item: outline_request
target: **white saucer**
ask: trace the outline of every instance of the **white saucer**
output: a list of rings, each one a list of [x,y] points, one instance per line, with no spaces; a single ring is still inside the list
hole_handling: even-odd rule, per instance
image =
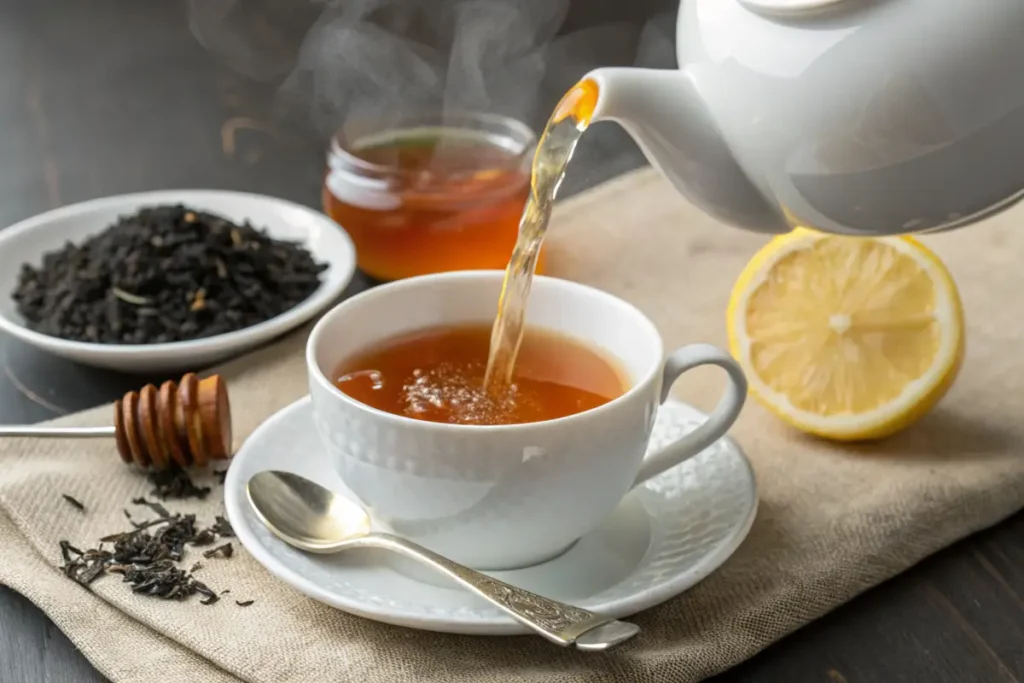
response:
[[[127,372],[158,373],[198,370],[223,360],[229,359],[272,339],[308,321],[335,302],[352,279],[356,266],[354,245],[345,231],[325,215],[306,207],[275,197],[219,190],[167,190],[106,197],[63,207],[34,216],[0,232],[0,329],[37,348],[84,364]],[[237,222],[247,220],[258,229],[265,229],[271,237],[299,242],[329,268],[321,274],[321,286],[309,298],[292,309],[265,322],[237,331],[190,341],[143,345],[100,344],[65,340],[30,330],[17,312],[12,296],[22,263],[40,264],[44,253],[61,247],[67,241],[78,243],[85,237],[102,231],[121,216],[132,214],[144,206],[179,203],[220,215]]]
[[[727,437],[692,459],[632,491],[609,518],[558,558],[530,568],[492,573],[496,577],[529,590],[621,619],[664,601],[688,589],[719,567],[738,547],[750,529],[756,513],[757,497],[754,473],[744,453]],[[325,460],[312,419],[308,396],[275,414],[253,433],[233,459],[225,483],[226,512],[241,543],[269,571],[304,594],[350,613],[390,624],[435,631],[481,635],[525,634],[528,630],[481,599],[441,579],[423,578],[420,571],[377,551],[352,551],[332,556],[306,555],[277,540],[259,521],[246,500],[245,483],[253,474],[266,469],[289,470],[352,496]],[[660,409],[651,444],[655,448],[691,430],[704,416],[688,405],[670,400]]]

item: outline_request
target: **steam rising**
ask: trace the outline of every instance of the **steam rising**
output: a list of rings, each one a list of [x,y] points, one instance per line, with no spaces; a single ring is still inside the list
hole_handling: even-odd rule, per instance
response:
[[[673,44],[675,0],[324,0],[189,0],[189,20],[196,39],[233,69],[249,77],[277,84],[282,103],[298,109],[322,136],[330,134],[351,117],[379,116],[420,107],[484,111],[515,116],[539,131],[559,97],[582,75],[596,66],[619,65],[670,67],[675,64]],[[578,157],[610,156],[622,158],[621,131],[598,128],[591,132]]]

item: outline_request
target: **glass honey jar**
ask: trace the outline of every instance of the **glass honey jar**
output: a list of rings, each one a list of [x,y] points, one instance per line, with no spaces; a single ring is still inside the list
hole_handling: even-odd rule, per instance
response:
[[[417,275],[456,270],[505,269],[515,243],[520,219],[529,190],[531,161],[537,139],[530,128],[517,120],[493,114],[448,112],[409,114],[346,123],[331,140],[322,195],[325,212],[348,232],[355,244],[359,269],[376,280],[389,281]],[[543,253],[537,271],[543,270]]]

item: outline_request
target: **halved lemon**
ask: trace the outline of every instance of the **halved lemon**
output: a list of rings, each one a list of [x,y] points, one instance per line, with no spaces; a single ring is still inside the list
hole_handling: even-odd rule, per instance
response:
[[[773,239],[752,258],[734,285],[727,314],[730,351],[746,370],[752,394],[784,421],[804,431],[831,439],[849,441],[885,437],[906,427],[926,413],[949,390],[961,365],[965,344],[962,305],[953,279],[939,258],[918,241],[908,237],[859,238],[821,234],[806,228]]]

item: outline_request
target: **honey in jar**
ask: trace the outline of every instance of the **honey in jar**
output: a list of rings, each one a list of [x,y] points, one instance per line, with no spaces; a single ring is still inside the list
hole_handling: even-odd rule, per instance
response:
[[[442,271],[504,268],[516,242],[519,223],[529,191],[530,167],[535,139],[528,126],[502,116],[481,114],[438,115],[407,117],[396,122],[349,124],[333,137],[323,191],[324,211],[348,232],[355,243],[359,268],[374,279],[386,281]]]

